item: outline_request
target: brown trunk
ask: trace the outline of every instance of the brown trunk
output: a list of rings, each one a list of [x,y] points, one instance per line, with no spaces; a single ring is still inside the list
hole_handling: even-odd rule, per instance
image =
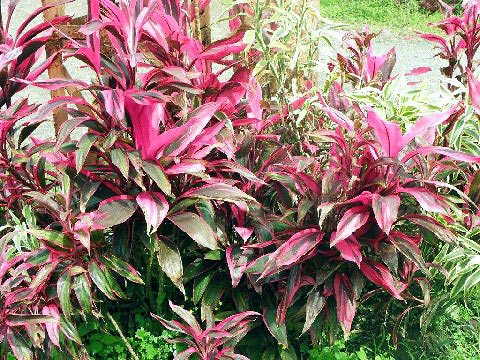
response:
[[[65,70],[63,66],[63,61],[62,56],[58,56],[48,70],[49,78],[65,78]],[[65,15],[65,5],[60,5],[49,9],[44,12],[44,18],[46,21],[50,21],[56,17]],[[54,112],[54,122],[55,134],[57,135],[60,127],[67,119],[67,113],[58,110]],[[46,47],[46,55],[48,57],[61,49],[61,41],[51,41]],[[51,97],[65,96],[65,89],[51,90]],[[56,0],[42,0],[43,6],[59,2]]]
[[[206,6],[206,8],[201,12],[200,17],[200,21],[201,37],[203,44],[207,46],[211,44],[212,40],[211,38],[210,17],[210,4]]]

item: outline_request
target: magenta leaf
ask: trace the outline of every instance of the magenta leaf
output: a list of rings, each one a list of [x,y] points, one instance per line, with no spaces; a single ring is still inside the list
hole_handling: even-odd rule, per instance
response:
[[[374,129],[377,138],[386,156],[391,157],[396,157],[400,151],[402,147],[402,133],[400,128],[397,124],[388,122],[380,117],[373,109],[367,108],[368,112],[367,119],[368,124]]]
[[[334,246],[340,241],[345,239],[351,235],[366,223],[369,217],[369,212],[362,206],[359,206],[348,209],[345,213],[337,225],[337,229],[335,235],[332,234],[330,241],[330,247]]]
[[[356,304],[354,298],[354,293],[352,285],[350,281],[346,275],[342,273],[338,273],[335,277],[334,282],[334,288],[335,296],[337,307],[337,317],[344,331],[344,337],[347,338],[351,330],[351,326],[356,312]]]
[[[429,72],[433,70],[429,67],[420,67],[412,69],[409,73],[405,73],[405,76],[414,76],[424,74]]]
[[[322,240],[324,233],[316,229],[307,229],[299,232],[293,236],[277,249],[271,256],[269,260],[265,265],[261,278],[280,271],[284,268],[292,266],[314,249]]]
[[[377,223],[382,230],[388,235],[390,231],[393,224],[397,218],[400,205],[400,197],[396,195],[381,196],[380,194],[376,193],[372,197],[372,206]]]
[[[406,287],[406,285],[394,279],[392,275],[386,266],[380,263],[376,262],[372,260],[365,260],[361,263],[360,268],[363,273],[369,280],[375,284],[384,288],[397,299],[402,300],[401,294]]]
[[[143,192],[137,195],[136,200],[138,204],[144,213],[147,226],[147,232],[150,234],[156,232],[159,226],[161,225],[167,214],[169,209],[169,205],[166,199],[161,193],[157,192]]]
[[[362,257],[360,244],[356,238],[352,234],[350,236],[344,239],[337,242],[335,246],[340,252],[341,257],[349,261],[355,262],[359,267],[362,260]]]
[[[474,75],[472,71],[468,68],[466,70],[467,74],[468,82],[469,93],[470,99],[474,108],[478,111],[480,111],[480,82]]]
[[[426,189],[422,188],[408,188],[398,187],[396,191],[406,193],[413,196],[417,200],[420,205],[425,211],[441,213],[442,214],[446,214],[445,209],[446,205],[441,199],[438,195],[434,194]]]

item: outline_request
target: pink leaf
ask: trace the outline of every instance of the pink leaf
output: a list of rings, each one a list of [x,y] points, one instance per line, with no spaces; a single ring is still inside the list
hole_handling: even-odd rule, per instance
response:
[[[400,300],[404,300],[400,295],[406,287],[406,285],[400,282],[396,282],[386,266],[380,263],[376,262],[372,260],[365,260],[361,263],[360,268],[361,270],[368,279],[375,284],[384,288],[396,298]]]
[[[441,213],[447,215],[444,207],[445,205],[438,195],[434,194],[427,190],[422,188],[408,188],[398,187],[396,192],[403,192],[414,196],[422,208],[426,211]]]
[[[155,139],[155,149],[158,149],[157,157],[160,156],[179,156],[200,134],[215,113],[220,107],[221,103],[207,103],[194,110],[191,114],[188,122],[181,126],[170,130],[162,134]]]
[[[421,34],[420,37],[431,42],[433,42],[439,44],[440,44],[444,51],[449,52],[449,49],[446,40],[442,37],[438,35],[430,34]]]
[[[245,243],[246,243],[252,234],[254,230],[253,228],[238,227],[234,227],[234,228],[239,235],[241,236]]]
[[[470,98],[473,106],[477,111],[480,111],[480,81],[477,79],[469,68],[467,68],[466,71],[467,72],[468,84]]]
[[[353,287],[350,281],[346,275],[342,273],[338,273],[335,277],[334,284],[335,297],[337,306],[337,317],[344,331],[344,337],[347,338],[351,330],[351,326],[356,312],[356,304],[354,298],[354,294]]]
[[[397,157],[398,154],[402,147],[402,135],[400,127],[396,123],[391,123],[383,119],[371,108],[367,108],[368,113],[367,120],[368,123],[374,130],[378,140],[386,156],[391,157]]]
[[[256,119],[260,122],[262,119],[263,108],[261,107],[262,93],[261,87],[254,77],[252,77],[247,88],[247,95],[248,103],[250,107],[250,111],[246,114],[250,118]],[[258,131],[261,129],[262,125],[261,123],[254,124],[254,128]]]
[[[396,195],[381,196],[380,194],[376,193],[372,195],[372,206],[377,223],[382,230],[387,234],[390,232],[392,225],[397,218],[398,212],[400,205],[400,197]]]
[[[362,260],[362,257],[360,244],[356,238],[352,235],[338,242],[337,242],[335,246],[340,252],[341,257],[349,261],[355,262],[359,267]]]
[[[161,225],[167,214],[169,209],[169,205],[166,199],[161,193],[157,192],[143,192],[138,194],[136,200],[138,204],[144,213],[147,226],[147,233],[151,234],[157,231],[158,227]]]
[[[426,146],[413,151],[406,154],[402,160],[402,162],[406,162],[414,156],[421,154],[431,154],[433,153],[443,155],[447,157],[458,161],[462,161],[472,163],[480,163],[480,157],[456,151],[446,147]]]
[[[410,72],[405,74],[405,76],[414,76],[424,74],[431,71],[432,69],[429,67],[419,67],[411,70]]]
[[[330,247],[334,246],[340,241],[345,239],[351,235],[357,230],[364,225],[367,221],[369,216],[369,212],[362,206],[358,206],[350,209],[346,211],[342,218],[339,222],[337,226],[337,230],[335,236],[332,236],[330,242]]]
[[[441,113],[436,113],[427,115],[417,120],[413,126],[409,128],[403,137],[401,143],[402,148],[406,145],[410,143],[416,136],[421,136],[425,134],[429,129],[435,127],[440,124],[449,119],[450,116],[456,112],[458,105],[454,105],[453,107],[446,111]]]
[[[206,170],[205,166],[201,163],[199,162],[186,162],[186,161],[172,166],[165,170],[165,173],[169,175],[187,174],[191,174],[200,173]]]
[[[275,251],[271,256],[269,261],[265,265],[261,278],[277,272],[281,269],[293,265],[313,250],[322,240],[324,233],[316,229],[307,229],[297,233],[288,240]]]
[[[42,310],[42,314],[45,315],[49,315],[56,319],[58,321],[55,323],[47,323],[45,324],[47,332],[52,343],[58,347],[60,347],[59,341],[60,325],[60,316],[57,305],[52,304],[48,306],[45,306]]]

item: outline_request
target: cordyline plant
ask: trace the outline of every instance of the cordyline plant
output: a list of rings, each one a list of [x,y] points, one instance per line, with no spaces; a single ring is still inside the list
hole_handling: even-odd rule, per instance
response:
[[[374,55],[372,40],[380,33],[371,33],[366,26],[362,31],[356,32],[351,34],[347,34],[344,40],[346,42],[349,53],[347,57],[337,52],[338,73],[333,77],[340,77],[342,88],[345,83],[349,83],[353,86],[359,88],[367,86],[373,86],[381,89],[392,77],[392,71],[396,62],[396,53],[393,47],[388,53],[381,56]],[[329,63],[329,69],[333,72],[335,68],[334,63]]]
[[[480,44],[479,31],[479,15],[480,3],[476,0],[463,1],[462,5],[463,9],[463,16],[455,16],[452,12],[452,7],[440,0],[439,1],[444,16],[444,20],[429,25],[438,28],[444,32],[444,36],[433,34],[420,34],[420,37],[436,44],[440,51],[437,55],[441,58],[448,61],[448,66],[441,69],[442,74],[450,78],[454,78],[465,84],[466,82],[465,73],[473,70],[474,58]],[[461,58],[465,53],[466,63]],[[450,88],[454,86],[449,84]]]
[[[186,359],[195,354],[202,360],[248,360],[248,358],[242,355],[233,353],[236,345],[248,332],[251,328],[251,322],[255,321],[255,318],[261,314],[251,311],[247,311],[227,317],[216,325],[213,322],[207,329],[203,330],[193,315],[184,309],[170,302],[170,306],[173,312],[177,314],[186,324],[186,325],[174,320],[170,321],[165,320],[155,314],[151,315],[158,320],[168,329],[184,334],[190,338],[167,339],[168,342],[173,343],[179,342],[188,345],[188,348],[175,356],[175,360]]]
[[[51,344],[67,348],[72,356],[78,356],[73,343],[82,344],[75,328],[75,315],[97,313],[96,299],[104,297],[113,300],[125,297],[117,275],[138,283],[144,282],[127,260],[139,237],[149,249],[156,252],[161,267],[179,289],[184,293],[182,260],[178,243],[171,234],[188,234],[190,241],[186,247],[189,253],[197,248],[201,257],[205,251],[217,251],[228,243],[229,221],[216,224],[215,219],[230,209],[242,209],[255,200],[235,186],[244,176],[251,181],[261,183],[251,172],[232,161],[235,150],[233,128],[251,109],[241,102],[249,86],[250,72],[226,56],[244,49],[242,32],[206,47],[186,33],[185,18],[177,1],[176,8],[154,1],[133,0],[118,4],[109,0],[90,0],[89,5],[89,22],[80,29],[87,36],[84,42],[71,40],[64,52],[85,62],[95,73],[94,82],[64,79],[37,80],[18,76],[11,80],[18,84],[31,85],[50,90],[66,86],[75,87],[90,96],[92,103],[81,97],[57,97],[36,110],[24,101],[9,107],[3,114],[1,169],[3,179],[2,196],[5,205],[13,209],[21,207],[23,202],[31,204],[39,217],[38,228],[29,229],[29,233],[41,241],[42,246],[36,251],[12,256],[9,232],[4,236],[1,250],[2,318],[1,339],[4,353],[9,347],[19,359],[33,358],[38,347],[46,353]],[[40,140],[29,134],[55,110],[66,111],[69,117],[60,129],[56,140]],[[116,53],[112,60],[102,54],[99,39],[105,30]],[[79,140],[69,140],[70,132],[79,127],[87,128]],[[220,82],[218,75],[233,68],[233,76],[226,82]],[[212,63],[220,64],[222,68],[217,74],[212,72]],[[33,112],[27,123],[18,123]]]
[[[263,222],[270,231],[268,236],[259,235],[243,244],[233,245],[226,250],[233,286],[238,285],[244,274],[258,293],[266,292],[270,295],[269,306],[264,309],[264,319],[272,334],[281,344],[288,346],[286,322],[297,321],[304,305],[303,333],[309,329],[314,341],[319,342],[321,332],[334,333],[329,323],[338,321],[347,336],[350,332],[356,309],[364,291],[373,288],[366,283],[373,283],[399,300],[415,300],[426,306],[429,302],[428,280],[417,274],[417,270],[429,275],[429,265],[423,260],[419,247],[424,232],[432,233],[445,242],[453,243],[457,241],[455,235],[427,213],[439,213],[449,221],[450,206],[444,195],[456,192],[467,198],[457,189],[442,180],[442,173],[458,161],[470,163],[479,162],[480,158],[454,151],[448,148],[433,146],[436,126],[449,120],[458,111],[456,106],[445,112],[433,114],[420,118],[404,135],[398,125],[384,120],[371,108],[354,120],[331,108],[325,107],[325,111],[337,126],[335,130],[318,130],[310,135],[319,144],[313,157],[292,156],[286,148],[282,155],[276,154],[283,160],[263,169],[265,178],[276,192],[277,201],[262,200],[256,195],[260,203],[269,206],[267,218],[253,218],[253,224]],[[423,292],[422,300],[415,295],[417,285]]]

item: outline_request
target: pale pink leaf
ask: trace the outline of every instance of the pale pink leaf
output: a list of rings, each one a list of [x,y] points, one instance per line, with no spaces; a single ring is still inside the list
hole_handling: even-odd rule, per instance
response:
[[[400,197],[396,195],[381,196],[380,194],[376,193],[372,197],[372,206],[377,223],[382,230],[387,234],[390,232],[392,225],[397,218],[400,205]]]

